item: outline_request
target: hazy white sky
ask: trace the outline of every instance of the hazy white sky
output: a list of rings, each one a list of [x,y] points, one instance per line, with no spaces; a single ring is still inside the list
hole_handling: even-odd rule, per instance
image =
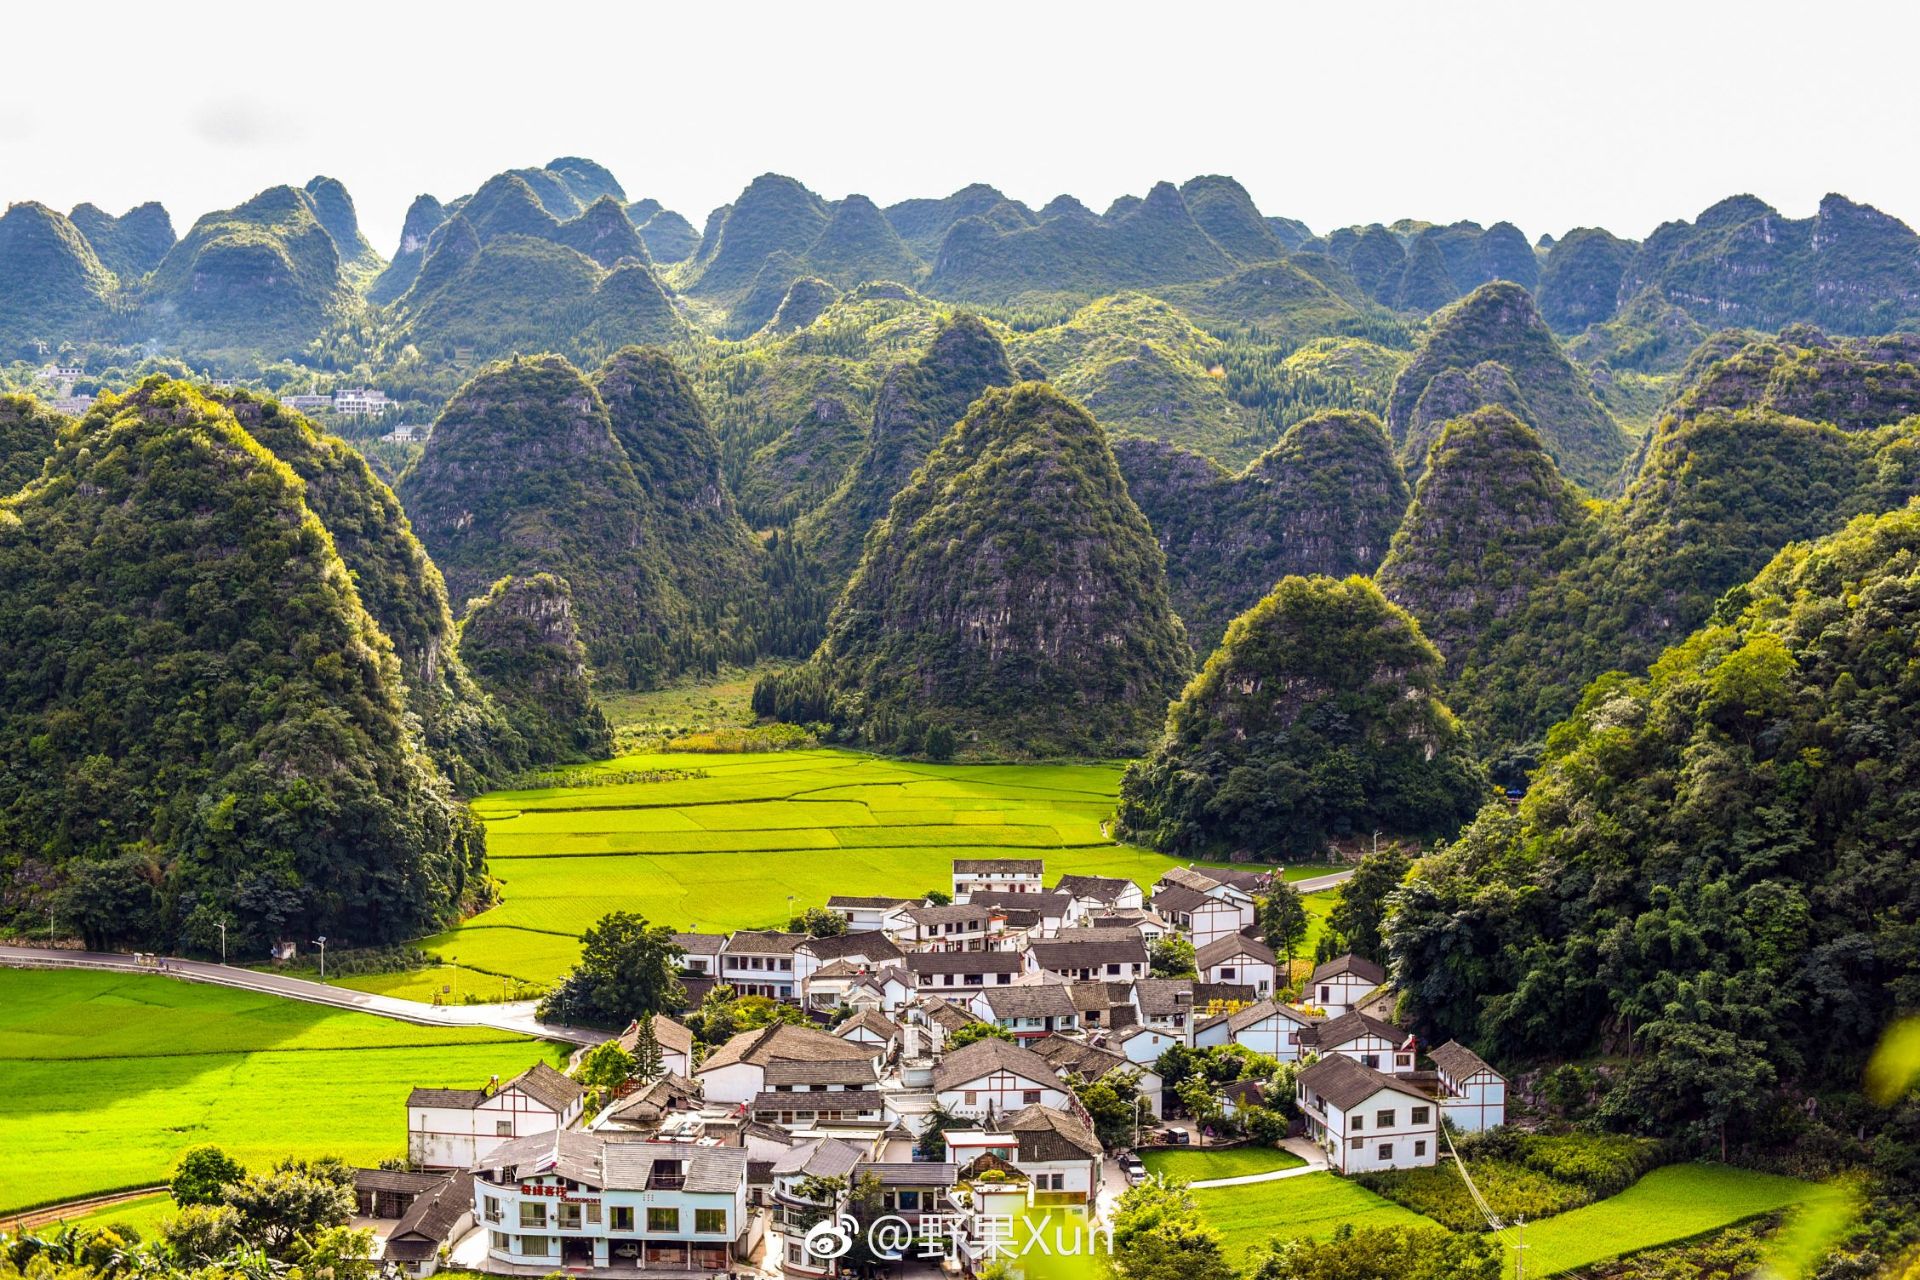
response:
[[[1099,210],[1117,195],[1211,171],[1239,177],[1265,212],[1301,218],[1316,228],[1403,217],[1515,221],[1530,238],[1593,223],[1633,236],[1744,190],[1800,216],[1832,189],[1920,222],[1912,64],[1920,19],[1915,3],[1482,2],[1371,0],[1230,4],[1183,0],[1153,5],[1013,3],[575,3],[143,3],[12,8],[0,22],[0,203],[34,198],[63,209],[86,199],[114,211],[160,198],[182,232],[201,212],[230,205],[265,187],[327,172],[348,184],[375,247],[391,254],[406,206],[418,191],[454,198],[496,171],[576,152],[608,164],[633,198],[652,195],[699,223],[760,171],[788,172],[830,199],[858,190],[884,204],[984,180],[1036,206],[1064,190]]]

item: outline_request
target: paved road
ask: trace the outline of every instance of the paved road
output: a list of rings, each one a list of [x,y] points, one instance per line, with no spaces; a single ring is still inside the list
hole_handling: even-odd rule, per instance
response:
[[[1304,1159],[1307,1163],[1303,1165],[1260,1173],[1219,1179],[1197,1180],[1189,1184],[1195,1188],[1215,1188],[1254,1184],[1303,1176],[1327,1170],[1328,1164],[1324,1151],[1304,1137],[1287,1138],[1282,1144],[1286,1150]]]
[[[441,1006],[331,986],[319,982],[207,962],[167,958],[163,972],[131,955],[0,945],[0,965],[28,968],[76,968],[169,976],[382,1016],[424,1025],[489,1028],[581,1045],[594,1045],[608,1038],[606,1033],[542,1022],[535,1017],[533,1002]]]
[[[1289,882],[1290,886],[1298,893],[1307,894],[1321,891],[1332,888],[1344,882],[1354,874],[1353,869],[1349,869],[1321,876]]]

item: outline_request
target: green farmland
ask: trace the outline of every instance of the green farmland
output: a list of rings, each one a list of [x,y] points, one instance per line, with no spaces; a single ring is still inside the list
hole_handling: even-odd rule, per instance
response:
[[[783,925],[792,909],[823,905],[832,893],[911,896],[948,885],[955,857],[1043,857],[1050,880],[1065,872],[1128,876],[1146,885],[1180,861],[1113,841],[1102,827],[1114,810],[1121,765],[932,765],[826,749],[760,754],[658,754],[624,757],[577,770],[587,776],[684,770],[705,776],[488,794],[475,801],[474,810],[488,825],[490,867],[502,886],[502,904],[422,944],[444,967],[417,973],[349,979],[353,986],[416,998],[501,998],[505,978],[545,985],[560,977],[577,957],[578,935],[607,911],[629,910],[678,930],[712,932]],[[1289,875],[1308,875],[1325,868],[1297,868]]]
[[[0,1144],[13,1155],[0,1175],[0,1212],[163,1180],[181,1149],[204,1142],[218,1143],[246,1163],[263,1163],[287,1154],[336,1154],[364,1164],[405,1153],[405,1097],[414,1084],[478,1085],[495,1073],[506,1078],[538,1060],[564,1061],[559,1047],[494,1031],[428,1027],[158,976],[0,969],[0,1086],[10,1103],[0,1118]]]
[[[1358,1228],[1371,1227],[1438,1226],[1429,1219],[1334,1174],[1323,1172],[1267,1182],[1198,1190],[1191,1193],[1202,1214],[1220,1234],[1229,1258],[1243,1268],[1251,1252],[1272,1240],[1302,1237],[1328,1238],[1345,1223]]]
[[[1143,1152],[1142,1159],[1149,1172],[1180,1181],[1191,1182],[1240,1177],[1299,1167],[1306,1163],[1302,1158],[1288,1151],[1273,1147],[1246,1146],[1215,1150],[1171,1148]]]

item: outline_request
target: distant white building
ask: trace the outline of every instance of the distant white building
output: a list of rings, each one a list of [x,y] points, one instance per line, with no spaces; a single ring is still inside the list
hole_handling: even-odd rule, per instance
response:
[[[763,996],[779,1000],[796,1000],[798,992],[794,953],[796,947],[808,939],[806,934],[778,931],[740,930],[728,936],[720,957],[720,977],[740,994]]]
[[[1043,1057],[1008,1041],[990,1038],[976,1041],[947,1054],[935,1068],[932,1082],[937,1101],[951,1113],[968,1118],[1007,1116],[1033,1105],[1061,1108],[1070,1105],[1071,1095],[1051,1065]]]
[[[1299,1061],[1306,1050],[1302,1042],[1312,1038],[1312,1031],[1318,1020],[1273,999],[1266,999],[1247,1007],[1209,1020],[1195,1032],[1195,1045],[1206,1046],[1233,1043],[1284,1062]]]
[[[861,1069],[861,1078],[871,1080],[883,1049],[840,1038],[812,1027],[787,1024],[777,1024],[737,1034],[709,1054],[694,1074],[708,1103],[749,1104],[791,1075],[786,1063],[846,1064],[849,1073]]]
[[[408,1097],[408,1159],[422,1169],[470,1169],[506,1143],[571,1127],[581,1116],[586,1091],[576,1082],[544,1063],[537,1063],[503,1085],[474,1089],[444,1088],[414,1088]]]
[[[406,444],[415,443],[424,443],[430,434],[431,426],[416,424],[401,424],[396,426],[381,437],[385,442]]]
[[[1196,948],[1202,948],[1222,938],[1238,934],[1253,924],[1256,908],[1252,893],[1195,868],[1175,868],[1162,876],[1155,886],[1151,901],[1154,910],[1188,933]]]
[[[1263,941],[1235,933],[1196,949],[1195,965],[1201,980],[1206,982],[1250,985],[1262,997],[1271,994],[1277,987],[1277,956]]]
[[[377,416],[387,411],[392,403],[383,391],[365,388],[337,389],[331,398],[331,406],[336,413],[352,416]]]
[[[1329,1165],[1340,1174],[1431,1166],[1436,1162],[1439,1118],[1436,1102],[1413,1085],[1335,1054],[1304,1068],[1297,1077],[1297,1101],[1310,1137],[1327,1153]]]
[[[1353,1010],[1387,980],[1384,969],[1373,962],[1352,954],[1346,954],[1330,960],[1316,968],[1310,976],[1301,993],[1302,1003],[1319,1008],[1330,1017],[1337,1017]]]
[[[89,394],[63,396],[54,400],[50,404],[56,412],[73,417],[83,416],[95,401],[95,397]]]
[[[330,409],[333,405],[333,396],[323,394],[304,394],[280,395],[279,400],[283,407],[299,412],[308,412],[321,409]]]
[[[964,902],[970,894],[977,891],[1000,892],[1042,892],[1045,862],[1040,859],[956,859],[953,863],[952,880],[953,896],[956,902]]]
[[[889,918],[903,908],[915,905],[915,900],[880,896],[833,895],[828,899],[827,908],[843,917],[847,921],[849,932],[872,932],[886,929]]]
[[[1331,1055],[1345,1056],[1371,1069],[1392,1073],[1412,1072],[1415,1068],[1417,1045],[1414,1037],[1404,1029],[1365,1014],[1351,1012],[1319,1023],[1301,1033],[1300,1042],[1303,1048],[1324,1057]]]

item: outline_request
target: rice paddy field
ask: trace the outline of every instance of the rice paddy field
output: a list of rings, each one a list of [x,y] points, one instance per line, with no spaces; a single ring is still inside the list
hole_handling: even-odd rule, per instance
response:
[[[832,893],[911,896],[950,886],[951,862],[956,857],[1040,857],[1050,881],[1067,872],[1126,876],[1147,885],[1181,861],[1117,842],[1108,835],[1122,765],[933,765],[829,749],[771,753],[631,755],[570,771],[583,785],[484,795],[472,807],[487,825],[491,869],[501,884],[501,904],[421,944],[442,966],[412,973],[345,979],[346,985],[419,999],[500,999],[514,982],[549,985],[577,959],[579,934],[608,911],[627,910],[680,931],[722,932],[740,928],[781,927],[793,911],[824,904]],[[1326,868],[1297,866],[1287,873],[1298,879]],[[1309,907],[1320,918],[1331,903],[1315,898]]]
[[[1435,1222],[1332,1173],[1322,1172],[1274,1181],[1192,1191],[1192,1197],[1210,1224],[1220,1233],[1228,1258],[1243,1269],[1253,1251],[1273,1240],[1306,1237],[1325,1240],[1344,1224],[1363,1227],[1439,1227]]]
[[[154,975],[0,969],[0,1092],[9,1104],[0,1114],[0,1147],[10,1155],[0,1173],[0,1212],[163,1181],[181,1149],[212,1141],[251,1166],[289,1154],[335,1154],[362,1164],[405,1153],[407,1092],[415,1085],[479,1085],[491,1075],[511,1076],[536,1061],[565,1062],[562,1047],[494,1031],[428,1027]]]
[[[1214,1150],[1172,1148],[1150,1150],[1142,1154],[1142,1161],[1151,1173],[1186,1182],[1239,1177],[1299,1167],[1307,1162],[1291,1152],[1273,1147],[1247,1146]]]

